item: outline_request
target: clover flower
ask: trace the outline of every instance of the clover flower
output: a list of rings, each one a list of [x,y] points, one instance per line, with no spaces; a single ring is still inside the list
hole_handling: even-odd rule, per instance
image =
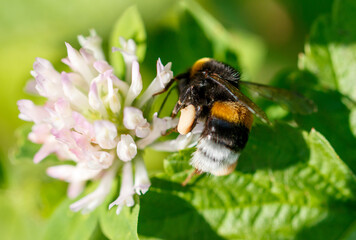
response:
[[[45,105],[35,105],[31,100],[18,100],[18,107],[20,111],[19,118],[34,122],[31,132],[28,137],[30,141],[43,145],[34,157],[34,162],[39,163],[51,153],[55,154],[61,160],[71,160],[74,164],[66,164],[49,167],[46,173],[52,177],[65,181],[69,183],[67,195],[71,198],[77,197],[83,190],[87,181],[100,181],[96,190],[69,206],[74,211],[90,212],[101,204],[109,192],[118,170],[122,169],[120,194],[116,200],[110,204],[110,208],[116,206],[118,214],[124,205],[130,206],[134,205],[133,195],[146,193],[151,185],[142,156],[142,150],[148,145],[152,143],[168,129],[176,125],[177,121],[167,117],[160,120],[155,113],[152,124],[144,117],[142,110],[152,95],[162,90],[173,76],[170,62],[165,67],[158,58],[157,65],[157,76],[142,94],[142,79],[140,74],[135,42],[131,39],[126,40],[120,37],[121,49],[116,48],[112,51],[118,51],[123,55],[126,66],[126,76],[125,82],[114,75],[114,70],[105,59],[101,44],[101,39],[93,29],[89,37],[79,36],[78,39],[82,47],[79,51],[73,48],[70,44],[66,43],[68,55],[62,62],[69,66],[72,71],[59,73],[48,60],[37,58],[34,64],[34,69],[31,73],[35,80],[27,86],[31,93],[35,92],[47,99]]]

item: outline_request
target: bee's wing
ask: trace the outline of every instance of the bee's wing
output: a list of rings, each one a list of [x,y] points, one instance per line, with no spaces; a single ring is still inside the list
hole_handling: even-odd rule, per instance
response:
[[[270,124],[270,123],[267,116],[264,111],[260,108],[251,100],[246,96],[238,89],[233,85],[227,81],[215,75],[212,75],[208,77],[227,91],[226,92],[230,94],[234,99],[244,105],[247,109],[258,117],[264,122]]]
[[[318,110],[313,101],[304,97],[299,94],[295,92],[284,89],[269,86],[255,83],[240,81],[241,85],[245,86],[256,94],[257,94],[270,100],[278,103],[285,107],[287,107],[290,111],[294,113],[305,114],[310,114]]]

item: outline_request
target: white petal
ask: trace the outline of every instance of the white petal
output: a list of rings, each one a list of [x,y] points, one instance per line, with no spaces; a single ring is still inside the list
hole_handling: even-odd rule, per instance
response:
[[[116,136],[117,138],[117,129],[115,125],[111,122],[106,120],[99,120],[94,122],[94,127],[96,139],[96,141],[102,149],[111,149],[115,147],[116,147],[117,143]]]
[[[153,117],[153,120],[152,129],[149,135],[141,140],[137,141],[137,145],[139,149],[143,149],[144,148],[148,145],[152,143],[158,138],[162,136],[166,131],[167,130],[176,126],[177,124],[177,119],[173,119],[169,117],[162,118],[158,118],[156,112]]]
[[[51,130],[51,126],[48,124],[45,123],[41,124],[36,124],[32,126],[32,130],[30,134],[28,136],[29,140],[35,143],[39,144],[43,144],[48,138],[52,136],[50,130]]]
[[[83,35],[78,36],[78,40],[81,46],[84,48],[93,52],[95,58],[99,60],[103,60],[105,57],[101,46],[102,40],[96,33],[94,29],[91,29],[90,32],[90,36],[86,37],[82,36]]]
[[[127,106],[131,105],[135,98],[139,95],[142,90],[142,80],[141,75],[139,71],[139,65],[137,61],[133,61],[132,64],[132,78],[131,85],[127,94],[125,101],[125,106]]]
[[[32,80],[29,80],[26,84],[24,89],[26,93],[28,93],[34,95],[39,95],[39,93],[36,88],[36,83],[35,79],[30,79]]]
[[[70,165],[59,165],[57,166],[49,167],[47,170],[47,174],[52,177],[55,178],[65,181],[70,182],[75,182],[84,181],[92,179],[97,176],[100,172],[102,170],[95,170],[84,167],[81,165],[74,166]]]
[[[83,213],[87,213],[93,210],[100,205],[108,194],[110,192],[113,181],[115,177],[118,166],[118,164],[115,165],[117,166],[114,166],[105,172],[102,177],[99,185],[95,191],[89,194],[83,198],[70,205],[70,209],[75,212],[80,211]]]
[[[62,76],[62,80],[63,88],[65,95],[70,101],[71,104],[78,109],[84,112],[88,110],[89,108],[88,97],[84,95],[81,91],[77,89],[71,81],[67,74],[63,72],[61,76]]]
[[[123,167],[122,170],[122,176],[120,192],[119,197],[113,202],[109,205],[109,209],[116,205],[118,206],[115,214],[119,214],[123,206],[125,205],[129,207],[133,206],[134,204],[133,196],[134,192],[133,185],[132,166],[131,162],[125,162]]]
[[[55,82],[49,80],[42,75],[38,74],[35,78],[36,82],[35,90],[42,96],[47,98],[51,100],[54,100],[60,97],[64,97],[64,93],[62,89],[62,85],[60,81],[58,83],[57,81]]]
[[[91,84],[89,94],[89,103],[92,108],[97,111],[103,116],[107,116],[107,112],[103,103],[99,95],[98,89],[97,87],[97,83],[93,81]]]
[[[67,191],[67,196],[72,199],[77,197],[84,189],[85,185],[85,181],[79,181],[77,182],[70,182]]]
[[[75,122],[74,129],[78,132],[85,135],[92,140],[95,138],[95,134],[94,127],[84,116],[77,112],[73,112],[73,114],[72,115]]]
[[[140,138],[144,138],[148,136],[150,132],[150,125],[149,123],[145,123],[147,124],[137,126],[135,129],[135,135]]]
[[[148,174],[146,169],[145,164],[142,158],[143,157],[138,156],[140,157],[135,158],[134,162],[135,166],[135,183],[134,188],[136,192],[138,195],[145,194],[148,190],[151,184],[149,179]]]
[[[185,149],[186,148],[190,148],[196,145],[205,127],[205,123],[203,121],[199,121],[196,125],[192,130],[192,131],[185,135],[181,135],[181,134],[175,139],[161,142],[157,142],[150,145],[150,147],[156,150],[161,151],[174,152]]]
[[[49,117],[49,116],[46,110],[41,106],[37,106],[30,100],[29,100],[23,99],[25,100],[21,100],[17,101],[17,104],[20,111],[19,118],[26,121],[32,121],[36,123],[40,123],[42,122]]]
[[[35,88],[38,93],[42,96],[46,97],[50,99],[54,99],[54,100],[59,97],[63,96],[62,86],[61,85],[60,74],[56,71],[52,65],[48,60],[40,58],[36,58],[36,60],[33,66],[34,70],[30,73],[35,77],[36,81],[36,85]]]
[[[41,147],[39,151],[35,154],[33,161],[37,164],[38,163],[48,156],[50,154],[56,151],[57,149],[57,144],[54,142],[45,142]]]
[[[93,67],[94,65],[94,67],[99,73],[103,73],[109,70],[112,70],[113,69],[109,64],[108,62],[103,60],[101,60],[94,62]]]
[[[137,147],[133,139],[130,135],[126,134],[122,134],[121,137],[121,138],[117,145],[117,154],[120,160],[125,161],[125,162],[130,161],[136,156],[137,152]]]
[[[157,64],[157,75],[155,79],[154,79],[146,90],[139,99],[137,104],[139,108],[142,108],[145,103],[155,94],[163,90],[173,77],[173,73],[171,70],[171,62],[170,62],[165,66],[163,66],[160,59],[158,59]]]
[[[114,114],[118,114],[121,108],[121,103],[120,105],[119,97],[117,89],[114,89],[113,87],[113,83],[111,78],[107,78],[108,92],[107,99],[109,103],[109,106],[111,110]]]
[[[110,167],[113,163],[115,157],[114,152],[98,151],[97,152],[93,152],[91,155],[91,161],[89,161],[87,162],[87,166],[92,169],[106,169]]]
[[[72,70],[81,74],[87,82],[90,82],[94,77],[92,70],[89,66],[88,66],[86,61],[80,53],[72,47],[69,43],[65,43],[67,48],[68,55],[68,59],[62,61],[65,63],[69,65],[72,69]]]
[[[73,127],[75,122],[72,116],[72,110],[68,101],[67,101],[63,98],[59,98],[54,104],[51,108],[47,107],[46,109],[50,116],[50,118],[48,121],[54,128],[59,129],[65,128],[69,129]]]
[[[124,109],[124,113],[123,122],[124,126],[128,129],[133,130],[138,126],[142,126],[146,125],[147,121],[143,116],[143,114],[141,110],[137,108],[133,107],[125,107]]]

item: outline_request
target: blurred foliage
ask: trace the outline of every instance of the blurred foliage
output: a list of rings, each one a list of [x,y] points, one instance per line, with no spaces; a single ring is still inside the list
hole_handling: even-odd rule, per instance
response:
[[[23,1],[19,0],[11,1],[0,0],[4,7],[0,8],[0,72],[3,86],[0,90],[1,129],[0,134],[0,203],[0,231],[4,239],[138,239],[137,231],[141,239],[352,239],[356,237],[356,200],[355,196],[356,182],[354,173],[356,169],[356,96],[355,81],[356,3],[352,0],[336,0],[332,8],[332,1],[283,0],[253,1],[243,0],[209,1],[135,1],[137,8],[129,8],[130,14],[121,14],[134,3],[127,0],[118,1],[106,0],[97,3],[78,0],[74,1],[50,2],[41,0]],[[171,155],[164,160],[164,172],[153,176],[151,189],[133,209],[125,208],[118,217],[113,210],[107,211],[108,203],[116,197],[117,186],[113,186],[112,194],[103,205],[87,216],[70,212],[68,205],[74,201],[65,198],[66,184],[49,178],[45,173],[46,168],[57,163],[52,155],[39,165],[32,164],[32,157],[40,147],[27,141],[28,125],[18,130],[16,148],[7,159],[7,153],[15,138],[14,129],[18,126],[16,100],[29,96],[22,92],[36,56],[50,60],[59,71],[65,68],[59,61],[66,55],[64,40],[78,47],[74,36],[87,33],[93,27],[103,38],[106,51],[117,71],[121,74],[119,54],[111,54],[111,47],[117,44],[117,36],[134,37],[142,46],[141,73],[146,86],[155,74],[155,62],[159,56],[163,63],[172,61],[174,74],[184,71],[199,57],[213,57],[227,62],[243,71],[243,78],[257,82],[267,82],[273,77],[272,84],[302,93],[318,104],[319,112],[307,116],[289,113],[275,104],[259,99],[255,99],[275,122],[272,127],[261,125],[254,126],[247,146],[240,158],[237,170],[227,177],[197,176],[184,188],[180,184],[192,170],[188,162],[194,148]],[[150,168],[156,170],[160,162],[156,153],[150,150],[144,156]],[[172,94],[163,113],[168,115],[173,106],[176,95]],[[157,109],[165,96],[159,96],[153,109]],[[85,193],[89,192],[95,187],[92,183]],[[304,54],[297,56],[304,49]]]
[[[341,235],[348,236],[349,227],[355,224],[356,210],[351,207],[356,205],[356,178],[349,168],[341,161],[325,138],[313,129],[309,134],[289,125],[277,123],[273,129],[263,126],[256,127],[251,135],[248,145],[240,159],[239,169],[228,176],[221,177],[209,176],[197,176],[186,188],[180,185],[192,170],[188,163],[192,151],[183,151],[166,159],[166,169],[171,169],[164,174],[158,175],[153,179],[153,186],[149,192],[142,197],[138,231],[142,236],[163,239],[339,239]],[[325,227],[332,224],[332,228]]]

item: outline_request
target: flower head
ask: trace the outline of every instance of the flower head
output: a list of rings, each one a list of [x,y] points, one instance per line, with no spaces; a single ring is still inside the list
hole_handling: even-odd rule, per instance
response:
[[[153,123],[149,123],[143,113],[142,108],[147,100],[155,93],[162,90],[173,76],[170,62],[165,67],[158,58],[157,65],[157,75],[143,95],[139,97],[142,90],[142,78],[140,74],[135,42],[131,39],[127,40],[120,38],[122,48],[113,50],[119,52],[123,55],[126,66],[126,79],[122,80],[115,76],[113,69],[105,59],[101,45],[101,38],[91,29],[89,37],[79,36],[78,39],[82,47],[79,51],[73,48],[70,44],[66,43],[68,57],[62,60],[73,71],[69,72],[59,72],[45,59],[37,58],[34,64],[34,69],[31,73],[35,80],[31,85],[31,92],[36,92],[48,100],[43,106],[35,105],[31,100],[19,100],[18,105],[21,119],[35,123],[29,136],[30,141],[43,145],[34,157],[34,162],[38,163],[52,153],[56,154],[60,160],[72,160],[74,164],[59,165],[47,168],[47,175],[68,182],[68,196],[72,198],[76,197],[83,191],[86,181],[100,181],[99,185],[95,191],[74,203],[69,207],[74,211],[88,212],[94,209],[102,203],[109,192],[117,171],[122,166],[122,178],[119,196],[109,207],[118,206],[116,211],[118,214],[124,205],[131,207],[134,203],[133,194],[144,194],[151,186],[141,152],[148,145],[152,143],[168,129],[175,126],[176,121],[169,118],[160,119],[155,114]]]

